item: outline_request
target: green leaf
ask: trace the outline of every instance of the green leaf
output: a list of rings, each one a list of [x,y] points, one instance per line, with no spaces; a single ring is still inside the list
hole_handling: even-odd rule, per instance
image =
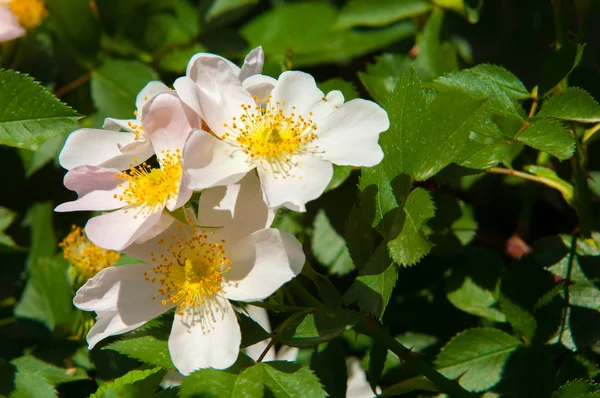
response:
[[[330,223],[325,211],[321,209],[317,214],[314,220],[311,246],[314,254],[318,261],[327,268],[331,274],[338,275],[344,275],[354,270],[354,265],[346,247],[346,243],[343,237],[339,235]]]
[[[334,170],[332,179],[327,187],[326,186],[325,192],[335,189],[344,183],[350,176],[355,167],[351,166],[343,166],[333,165]]]
[[[170,356],[167,341],[158,339],[150,334],[145,336],[137,337],[127,339],[123,339],[107,345],[102,348],[116,351],[131,358],[134,358],[146,363],[168,369],[174,369]]]
[[[270,337],[269,333],[258,323],[253,319],[243,313],[236,311],[236,315],[242,332],[242,336],[241,347],[244,348],[265,340]]]
[[[390,119],[391,128],[381,136],[380,143],[386,156],[382,162],[387,175],[391,177],[403,173],[411,174],[418,180],[427,180],[453,161],[467,141],[478,112],[484,104],[484,100],[477,100],[464,93],[456,92],[441,92],[427,107],[423,91],[414,69],[409,69],[402,77],[397,87],[384,104]]]
[[[209,368],[198,370],[185,377],[181,386],[179,398],[190,398],[200,396],[210,398],[233,397],[232,392],[238,376],[233,373]]]
[[[265,384],[275,398],[284,398],[325,397],[326,395],[318,378],[311,372],[309,368],[290,362],[279,361],[255,365],[263,368]]]
[[[459,380],[460,385],[473,392],[478,392],[486,390],[494,386],[500,381],[505,363],[514,351],[523,345],[521,341],[500,330],[492,328],[474,328],[460,333],[449,341],[442,349],[435,362],[438,369],[444,376]]]
[[[334,311],[300,314],[296,318],[287,328],[278,335],[277,340],[283,344],[294,347],[311,347],[333,339],[343,333],[346,329],[351,327],[357,323],[363,316],[350,310],[339,309]]]
[[[527,342],[531,342],[534,338],[537,327],[537,322],[534,316],[530,313],[504,296],[501,296],[499,300],[500,310],[505,316],[507,321],[511,324],[513,328],[521,333],[525,338]]]
[[[22,318],[33,319],[42,322],[51,331],[64,324],[71,324],[74,320],[74,313],[72,305],[72,289],[67,277],[68,263],[60,254],[52,258],[44,257],[38,258],[29,265],[29,279],[20,300],[14,310],[15,315]]]
[[[357,26],[383,26],[399,20],[414,17],[428,12],[431,8],[431,4],[424,0],[379,0],[367,2],[360,0],[349,0],[343,7],[334,26],[339,29],[345,29]]]
[[[382,243],[370,259],[360,271],[359,275],[354,281],[343,297],[344,304],[348,305],[353,302],[357,302],[360,310],[370,314],[381,319],[389,301],[398,277],[398,270],[389,257],[384,243]]]
[[[354,84],[341,78],[333,78],[318,84],[319,89],[326,94],[333,90],[337,90],[341,91],[344,96],[345,103],[354,99],[359,98],[359,94]]]
[[[400,22],[385,28],[367,31],[360,31],[348,30],[341,31],[332,29],[338,14],[337,10],[331,3],[309,1],[298,3],[286,3],[261,15],[242,27],[241,33],[248,42],[250,49],[262,45],[267,58],[276,63],[284,64],[290,55],[294,66],[299,67],[334,62],[341,62],[385,47],[401,39],[411,36],[415,30],[414,24],[407,21]],[[305,28],[310,25],[310,29]]]
[[[250,7],[256,5],[258,2],[258,0],[214,0],[207,12],[206,16],[206,20],[209,21],[221,15],[239,8],[244,7]]]
[[[159,66],[161,70],[177,73],[185,73],[189,61],[195,53],[207,52],[207,49],[199,43],[195,43],[181,48],[176,48],[168,52],[161,58]]]
[[[387,246],[391,257],[398,265],[409,266],[416,264],[432,249],[433,245],[425,236],[422,228],[424,224],[435,215],[435,206],[429,193],[425,190],[421,188],[415,188],[409,195],[399,217],[402,222],[398,221],[389,233]]]
[[[341,339],[335,339],[324,345],[319,346],[312,355],[310,361],[310,367],[314,372],[324,386],[326,391],[330,397],[345,397],[347,385],[348,375],[347,374],[344,345]]]
[[[439,91],[456,90],[463,92],[470,95],[475,98],[488,98],[486,105],[486,109],[495,114],[506,116],[515,116],[521,118],[522,111],[519,102],[528,99],[531,95],[523,84],[514,74],[499,66],[488,64],[481,64],[472,68],[440,77],[429,85]]]
[[[91,79],[91,94],[95,105],[99,112],[110,117],[125,119],[129,119],[134,118],[133,114],[135,110],[135,102],[137,94],[142,90],[147,83],[158,78],[156,72],[149,67],[136,61],[130,61],[111,59],[107,59],[103,65],[94,72]]]
[[[23,398],[49,398],[58,396],[54,386],[73,381],[79,380],[88,379],[87,375],[80,369],[76,369],[76,372],[71,373],[71,369],[60,368],[40,360],[31,356],[25,356],[10,361],[18,369],[15,378],[15,390],[10,397]]]
[[[458,69],[458,61],[457,50],[454,44],[450,41],[442,41],[441,34],[445,13],[442,9],[435,9],[429,16],[421,34],[419,42],[419,51],[415,63],[425,80],[430,80],[436,77]]]
[[[530,166],[525,166],[524,169],[529,172],[534,174],[539,177],[543,180],[545,184],[556,189],[560,191],[564,198],[567,203],[572,204],[574,189],[572,185],[559,177],[554,170],[539,166],[532,165]]]
[[[575,141],[573,137],[560,121],[551,119],[539,119],[534,121],[531,125],[515,138],[520,142],[541,151],[547,152],[556,157],[560,160],[564,160],[571,157],[575,150]]]
[[[560,49],[552,53],[548,60],[544,64],[540,79],[539,87],[538,91],[539,93],[538,97],[541,98],[545,96],[557,86],[564,78],[568,77],[573,70],[577,67],[581,59],[585,45],[569,43],[565,43]]]
[[[0,69],[0,85],[2,89],[0,93],[0,145],[4,145],[33,150],[39,149],[42,144],[49,139],[72,131],[76,126],[76,122],[79,116],[75,111],[57,99],[45,88],[29,76],[13,71]]]
[[[101,385],[95,393],[90,396],[90,398],[97,398],[115,396],[111,394],[119,394],[116,396],[130,396],[124,394],[124,390],[128,390],[132,392],[131,396],[148,396],[149,393],[153,393],[165,374],[165,371],[158,367],[157,368],[142,370],[133,370],[118,378],[111,382]],[[146,394],[143,393],[145,389]]]
[[[20,148],[19,153],[25,169],[25,176],[29,177],[42,168],[50,162],[56,159],[65,142],[66,136],[64,135],[59,135],[44,142],[37,151],[32,151]]]
[[[368,64],[365,72],[358,72],[358,77],[369,93],[375,100],[381,103],[389,93],[393,92],[403,73],[413,64],[413,60],[402,54],[396,54],[386,53],[375,58],[375,63]]]
[[[37,265],[38,259],[46,257],[52,257],[56,251],[58,243],[54,232],[53,221],[53,208],[52,203],[48,202],[37,203],[30,207],[24,219],[23,224],[30,227],[31,231],[31,244],[29,256],[27,263],[28,269]]]
[[[598,385],[587,380],[572,380],[561,386],[552,396],[552,398],[600,398],[600,388]]]
[[[472,207],[466,203],[452,195],[441,192],[436,192],[432,195],[434,200],[436,209],[436,216],[427,223],[427,227],[431,229],[427,234],[429,238],[438,248],[451,252],[461,251],[463,247],[465,247],[474,239],[477,230],[478,224],[474,217]]]
[[[447,298],[455,307],[465,312],[496,322],[506,322],[506,317],[502,312],[495,308],[499,298],[500,278],[503,271],[503,262],[496,253],[481,249],[471,248],[462,262],[462,266],[454,268],[447,284]]]
[[[586,91],[577,87],[571,87],[566,90],[554,96],[544,104],[542,110],[535,116],[542,118],[552,118],[564,120],[571,120],[584,123],[596,123],[600,122],[600,106],[592,96]]]
[[[16,213],[4,207],[0,206],[0,248],[4,247],[11,248],[16,247],[16,244],[11,237],[5,234],[4,232],[13,222],[16,216]]]
[[[149,52],[153,53],[158,59],[163,54],[176,47],[184,47],[196,41],[200,31],[200,20],[198,16],[198,10],[188,1],[162,1],[154,0],[156,1],[146,2],[145,6],[138,12],[136,16],[141,19],[138,24],[144,28],[140,29],[135,24],[133,27],[136,31],[134,42],[137,42],[135,47],[142,47]],[[157,9],[153,11],[148,9],[155,5]]]

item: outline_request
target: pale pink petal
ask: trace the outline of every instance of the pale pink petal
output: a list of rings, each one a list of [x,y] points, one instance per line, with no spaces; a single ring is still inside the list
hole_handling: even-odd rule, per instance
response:
[[[86,225],[85,231],[89,239],[98,246],[107,249],[121,251],[146,233],[159,221],[163,209],[147,214],[141,205],[136,206],[129,206],[119,210],[101,215],[90,219]]]
[[[191,198],[193,194],[193,190],[189,189],[189,185],[190,179],[189,175],[184,169],[182,172],[177,195],[174,197],[169,199],[166,205],[169,211],[173,211],[181,207],[187,203]]]
[[[199,190],[219,185],[225,185],[239,181],[251,168],[247,160],[247,156],[241,151],[225,142],[216,138],[203,130],[192,132],[184,148],[183,155],[183,167],[189,174],[190,178],[190,182],[188,186],[190,189]]]
[[[108,130],[90,129],[81,129],[74,132],[69,135],[62,150],[59,155],[59,161],[62,167],[69,170],[82,165],[98,166],[123,170],[130,168],[130,164],[134,163],[134,158],[138,158],[141,161],[145,160],[153,154],[152,148],[148,142],[142,142],[136,141],[133,133],[117,132]]]
[[[156,153],[159,158],[163,156],[169,151],[174,154],[177,149],[182,150],[182,149],[192,130],[199,128],[199,121],[198,117],[194,111],[183,103],[173,92],[160,94],[147,104],[148,110],[143,119],[144,130]]]
[[[150,81],[140,92],[136,98],[136,107],[138,114],[138,118],[142,117],[141,111],[142,112],[145,104],[149,101],[156,95],[161,93],[170,91],[168,86],[163,83],[159,81]]]
[[[87,339],[90,349],[101,340],[110,336],[125,333],[141,326],[150,320],[173,307],[171,303],[163,306],[160,299],[151,299],[158,293],[159,285],[145,280],[144,272],[152,273],[153,264],[131,264],[126,266],[112,267],[102,270],[93,278],[87,281],[83,287],[79,289],[73,301],[74,305],[83,310],[97,312],[97,321],[88,334]]]
[[[248,302],[261,300],[271,295],[285,283],[301,272],[305,259],[300,242],[290,234],[276,229],[265,229],[256,232],[246,238],[239,241],[230,247],[226,247],[228,257],[231,261],[231,269],[224,275],[228,283],[225,294],[229,299]]]
[[[206,301],[204,307],[192,313],[185,311],[183,315],[176,313],[168,343],[172,361],[179,372],[186,375],[198,369],[211,367],[217,369],[224,369],[230,367],[237,359],[239,352],[241,340],[241,333],[234,310],[226,299],[217,296]]]
[[[305,204],[308,202],[317,198],[322,194],[329,183],[333,175],[333,168],[330,162],[306,155],[292,157],[292,162],[294,166],[286,177],[282,177],[280,174],[274,175],[272,171],[261,166],[257,167],[265,200],[270,208],[274,208],[282,206],[289,206],[298,211],[305,211]]]
[[[260,325],[263,329],[269,333],[272,333],[267,311],[265,309],[250,305],[249,304],[246,308],[248,316]],[[262,354],[268,345],[268,340],[264,340],[245,348],[244,351],[248,356],[256,361]],[[263,361],[272,361],[276,360],[275,346],[272,346],[263,358]]]
[[[245,59],[238,76],[240,81],[243,81],[249,77],[255,75],[260,74],[262,71],[264,63],[264,53],[261,45],[248,53]]]
[[[146,232],[135,241],[135,245],[131,245],[127,248],[123,250],[126,250],[134,246],[140,246],[137,244],[142,244],[151,240],[155,238],[172,226],[176,219],[165,212],[162,212],[157,222]],[[150,252],[152,252],[157,244],[156,242],[151,242],[150,245],[145,246],[146,254],[145,256],[135,257],[139,259],[147,262],[151,260]]]
[[[267,99],[271,93],[273,89],[277,83],[277,80],[268,76],[260,75],[253,75],[244,80],[242,84],[244,88],[246,88],[251,95],[263,101]]]
[[[16,39],[24,36],[26,32],[24,28],[20,26],[16,17],[12,13],[8,7],[0,4],[0,42],[3,42]]]
[[[111,210],[123,207],[124,203],[114,196],[119,194],[123,191],[118,185],[124,181],[116,177],[121,171],[114,169],[107,169],[90,166],[80,166],[73,169],[66,174],[64,178],[64,185],[71,190],[77,192],[79,198],[74,201],[64,203],[56,207],[55,211],[60,212],[91,210]]]
[[[335,164],[341,165],[364,166],[369,167],[377,164],[383,159],[383,153],[378,143],[379,134],[389,128],[389,120],[386,112],[374,102],[361,99],[355,99],[344,104],[337,110],[322,120],[318,122],[317,138],[310,144],[316,146],[322,158],[330,161]]]
[[[178,78],[175,82],[173,86],[178,95],[181,100],[197,114],[198,114],[201,118],[203,114],[202,109],[200,102],[200,90],[196,83],[193,80],[186,76]]]
[[[309,110],[321,101],[325,96],[323,92],[318,88],[314,79],[311,75],[303,72],[295,71],[286,71],[281,74],[275,87],[272,92],[272,101],[280,103],[279,107],[283,110],[285,115],[290,115],[292,112],[306,116],[307,118]]]
[[[103,125],[103,129],[115,131],[120,131],[122,130],[128,132],[132,132],[137,126],[141,126],[141,122],[137,119],[122,119],[106,118]]]
[[[202,69],[204,68],[203,62],[207,59],[217,59],[223,61],[232,71],[237,77],[240,73],[240,68],[236,65],[227,59],[217,55],[210,53],[198,53],[193,56],[188,63],[186,72],[186,76],[197,82],[198,80],[198,76],[203,73]]]
[[[268,208],[263,199],[261,187],[258,178],[254,172],[250,172],[242,179],[236,183],[208,189],[202,192],[198,212],[198,225],[222,227],[218,233],[230,242],[234,242],[259,230],[270,227],[275,215],[275,211]]]

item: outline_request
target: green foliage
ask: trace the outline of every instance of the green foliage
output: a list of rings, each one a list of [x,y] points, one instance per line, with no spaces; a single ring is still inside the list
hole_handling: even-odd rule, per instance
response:
[[[283,344],[295,347],[311,347],[316,345],[333,339],[341,334],[348,328],[356,324],[362,317],[357,313],[347,310],[340,309],[332,312],[305,313],[295,317],[286,330],[279,334],[277,340]]]
[[[13,222],[16,216],[14,212],[4,207],[0,207],[0,247],[5,248],[14,248],[16,245],[12,238],[4,232]]]
[[[521,142],[538,150],[543,151],[555,156],[561,160],[567,159],[572,156],[575,150],[575,142],[573,137],[565,127],[558,121],[550,119],[541,119],[535,121],[520,134],[516,138]]]
[[[89,398],[97,398],[113,396],[113,394],[117,394],[117,396],[146,396],[154,391],[166,373],[159,367],[146,370],[133,370],[109,383],[104,384]]]
[[[86,379],[88,378],[84,371],[80,369],[71,369],[75,371],[57,367],[31,356],[24,356],[10,361],[16,367],[15,384],[15,390],[11,396],[16,398],[59,397],[54,386],[73,381]]]
[[[383,26],[402,19],[405,19],[426,13],[431,9],[431,4],[423,0],[406,0],[402,1],[386,0],[380,0],[369,3],[359,0],[350,0],[344,6],[339,16],[335,26],[340,29],[350,28],[356,26]]]
[[[564,120],[569,120],[586,123],[596,123],[600,121],[600,106],[592,96],[584,90],[576,87],[571,87],[551,98],[545,103],[542,109],[537,115],[537,117],[546,117]]]
[[[69,132],[74,129],[78,115],[75,111],[59,101],[43,87],[29,76],[8,70],[0,70],[0,86],[2,90],[0,94],[0,144],[22,148],[36,150],[47,140],[56,136]]]
[[[321,210],[315,218],[313,226],[312,243],[312,247],[313,253],[320,263],[329,269],[330,273],[339,275],[343,275],[351,272],[354,268],[352,261],[346,247],[346,241],[338,234],[330,223],[325,212]]]
[[[168,369],[173,367],[169,353],[167,341],[158,339],[152,335],[145,335],[147,336],[136,337],[120,340],[110,344],[109,344],[102,348],[116,351],[129,357],[137,359],[148,364]]]
[[[595,398],[600,397],[600,388],[596,385],[584,380],[575,380],[567,383],[559,388],[552,396],[552,398]]]

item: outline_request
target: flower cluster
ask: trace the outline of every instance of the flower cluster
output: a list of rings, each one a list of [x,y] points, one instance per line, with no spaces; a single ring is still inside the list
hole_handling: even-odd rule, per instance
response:
[[[106,337],[130,331],[173,308],[174,320],[168,346],[174,364],[183,375],[204,367],[227,368],[238,358],[241,336],[235,310],[230,301],[253,302],[265,299],[301,272],[305,259],[301,244],[291,235],[270,227],[277,209],[282,206],[304,212],[306,203],[321,196],[332,177],[333,165],[371,166],[380,162],[383,156],[377,137],[389,127],[387,113],[373,102],[357,99],[345,103],[341,92],[322,93],[310,75],[296,71],[283,72],[278,80],[262,75],[263,53],[259,47],[248,54],[242,68],[214,54],[198,54],[191,59],[186,75],[175,82],[173,90],[159,82],[150,82],[138,96],[136,118],[131,120],[106,119],[103,129],[80,129],[69,136],[59,158],[62,166],[68,170],[64,180],[65,186],[79,195],[76,200],[59,205],[55,211],[96,211],[101,213],[88,221],[85,229],[88,239],[100,248],[126,254],[140,260],[138,264],[108,267],[80,262],[89,270],[102,269],[79,289],[73,303],[81,309],[96,312],[97,320],[87,337],[90,348]]]

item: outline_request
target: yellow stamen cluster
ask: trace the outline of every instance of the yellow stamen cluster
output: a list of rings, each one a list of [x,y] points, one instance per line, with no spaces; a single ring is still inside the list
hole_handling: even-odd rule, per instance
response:
[[[49,14],[45,6],[43,0],[9,0],[8,5],[12,13],[17,19],[21,26],[27,29],[32,29],[40,25],[45,17]]]
[[[288,115],[279,107],[287,104],[277,102],[273,103],[270,95],[264,102],[256,96],[254,98],[258,105],[241,105],[243,112],[239,119],[234,116],[232,125],[223,124],[230,131],[224,133],[220,138],[240,147],[243,152],[250,157],[252,162],[260,162],[267,166],[276,174],[286,176],[291,168],[292,155],[310,152],[307,145],[315,139],[317,126],[310,118],[306,118],[295,112],[296,107],[292,106],[292,112]]]
[[[138,121],[138,123],[134,123],[130,121],[127,123],[129,128],[131,129],[133,133],[136,140],[142,140],[142,141],[146,139],[146,135],[144,129],[137,111],[135,111],[134,114],[136,117]]]
[[[188,314],[195,315],[207,311],[212,312],[213,299],[223,290],[223,276],[229,269],[230,260],[226,257],[224,247],[226,241],[214,242],[213,236],[214,232],[208,233],[204,230],[199,230],[195,227],[191,227],[191,232],[180,224],[180,229],[186,231],[186,237],[171,236],[170,241],[162,240],[158,242],[167,247],[166,253],[157,256],[152,252],[152,261],[157,264],[150,273],[144,273],[145,280],[160,285],[156,296],[152,300],[160,299],[164,306],[170,302],[177,305],[177,310],[180,315]]]
[[[120,254],[117,252],[100,248],[89,241],[81,228],[73,225],[72,230],[59,245],[63,250],[64,256],[79,272],[85,279],[91,278],[103,269],[113,265],[120,259]]]
[[[178,148],[174,153],[169,150],[164,150],[159,158],[160,168],[154,168],[145,162],[136,167],[132,164],[130,170],[116,175],[121,179],[127,182],[118,186],[124,189],[121,194],[115,194],[114,197],[124,202],[128,205],[144,205],[144,212],[151,213],[164,207],[169,200],[176,197],[178,193],[182,170],[181,165],[181,156],[180,151]]]

